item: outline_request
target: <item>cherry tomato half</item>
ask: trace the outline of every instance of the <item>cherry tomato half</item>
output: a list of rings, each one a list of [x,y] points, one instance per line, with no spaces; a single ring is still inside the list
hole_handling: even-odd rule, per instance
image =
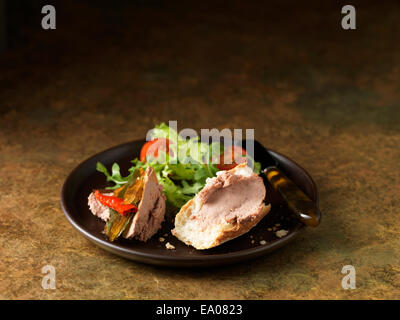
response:
[[[140,161],[145,162],[147,157],[148,156],[152,156],[150,157],[157,158],[158,156],[158,150],[161,150],[168,154],[172,155],[173,157],[173,152],[169,148],[170,143],[172,143],[169,139],[163,138],[157,138],[152,140],[145,143],[142,148],[140,154]]]
[[[220,157],[220,163],[216,165],[219,170],[229,170],[246,161],[246,151],[242,148],[238,146],[232,146],[225,149],[223,154]]]

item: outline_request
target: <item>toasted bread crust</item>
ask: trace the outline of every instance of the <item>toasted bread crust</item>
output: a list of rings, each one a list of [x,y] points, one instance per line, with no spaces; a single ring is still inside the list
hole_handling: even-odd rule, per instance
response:
[[[261,221],[271,209],[271,205],[269,203],[268,205],[262,204],[257,212],[255,212],[244,219],[240,220],[236,220],[232,223],[228,223],[228,228],[225,227],[224,229],[220,231],[219,235],[212,244],[206,247],[200,246],[195,246],[190,240],[182,238],[179,232],[176,230],[178,225],[184,224],[185,220],[190,218],[194,204],[193,198],[192,200],[190,200],[184,205],[176,216],[175,221],[175,229],[171,230],[171,233],[180,240],[189,245],[193,245],[197,250],[202,250],[211,248],[238,237],[246,233]]]

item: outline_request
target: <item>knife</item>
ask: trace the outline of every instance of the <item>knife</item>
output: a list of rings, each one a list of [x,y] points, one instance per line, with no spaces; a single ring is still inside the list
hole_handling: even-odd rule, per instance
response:
[[[278,191],[287,203],[290,210],[298,216],[301,222],[308,226],[315,227],[319,225],[321,219],[321,215],[320,211],[313,200],[308,197],[301,189],[278,168],[278,162],[268,151],[264,149],[265,151],[263,162],[267,163],[268,166],[262,170],[262,173],[266,178],[274,189]]]

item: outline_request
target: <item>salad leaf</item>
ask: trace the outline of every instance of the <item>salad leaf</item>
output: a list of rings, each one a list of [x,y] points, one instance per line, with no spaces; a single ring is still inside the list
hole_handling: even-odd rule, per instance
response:
[[[121,176],[120,172],[120,168],[118,164],[114,163],[112,167],[112,173],[111,175],[109,174],[107,169],[106,168],[102,163],[98,162],[97,161],[96,170],[102,173],[106,176],[106,180],[115,183],[115,186],[105,188],[107,189],[111,189],[112,190],[120,188],[124,184],[128,183],[129,179],[129,176],[125,178]]]
[[[175,130],[164,123],[159,124],[161,125],[156,125],[151,131],[150,135],[151,139],[160,138],[166,138],[174,142],[176,141],[180,142],[184,142],[185,140],[180,136],[179,135],[176,130]]]
[[[190,195],[198,193],[204,186],[204,184],[199,182],[196,182],[192,184],[189,184],[187,181],[183,180],[182,183],[182,193],[186,195]]]
[[[259,162],[253,161],[254,165],[253,171],[255,172],[253,173],[260,174],[261,170],[261,163]]]

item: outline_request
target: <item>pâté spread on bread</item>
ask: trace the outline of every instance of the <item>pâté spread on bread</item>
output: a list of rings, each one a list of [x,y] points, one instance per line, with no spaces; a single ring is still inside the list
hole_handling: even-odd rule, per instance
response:
[[[133,159],[128,176],[121,175],[119,164],[113,163],[110,174],[103,164],[97,162],[97,170],[105,174],[106,180],[112,184],[90,193],[88,199],[88,205],[91,212],[105,222],[104,233],[109,241],[114,241],[119,238],[134,239],[146,242],[159,231],[165,218],[166,208],[173,208],[167,212],[178,212],[174,218],[175,226],[171,232],[177,239],[199,250],[212,248],[246,233],[260,221],[270,211],[270,205],[265,203],[266,191],[263,180],[258,174],[261,166],[239,146],[224,147],[220,142],[204,143],[197,137],[185,140],[172,128],[163,123],[152,130],[152,139],[143,145],[139,159]],[[247,165],[250,161],[252,168]]]
[[[270,211],[270,205],[266,205],[264,202],[266,191],[262,178],[252,172],[252,170],[243,163],[228,171],[223,171],[217,172],[217,176],[208,180],[204,188],[191,200],[184,205],[176,216],[175,221],[175,227],[172,231],[172,234],[185,243],[199,249],[208,249],[219,245],[227,241],[237,237],[247,232],[259,222]]]

